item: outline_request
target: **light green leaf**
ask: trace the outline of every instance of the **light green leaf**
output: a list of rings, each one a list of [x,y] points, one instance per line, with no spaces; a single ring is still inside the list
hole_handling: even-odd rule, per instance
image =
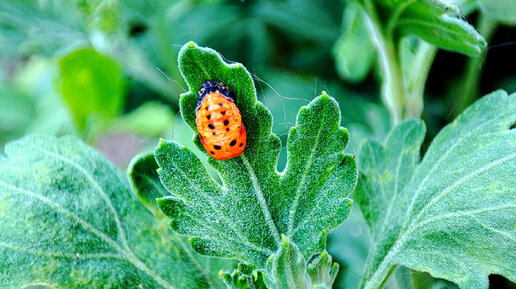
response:
[[[6,145],[6,157],[0,157],[0,259],[1,288],[20,288],[32,284],[46,285],[54,288],[205,288],[210,284],[202,270],[181,247],[175,247],[179,240],[163,221],[158,220],[140,203],[131,191],[127,177],[99,154],[74,137],[29,136]]]
[[[516,3],[511,0],[478,0],[479,5],[482,11],[490,18],[501,22],[510,25],[516,24]]]
[[[58,85],[62,96],[70,110],[80,131],[87,129],[88,123],[93,118],[101,120],[109,120],[115,116],[121,111],[124,99],[125,84],[120,67],[115,62],[108,58],[99,54],[94,50],[90,48],[85,48],[74,51],[59,60],[59,72]]]
[[[375,50],[370,40],[365,18],[362,9],[356,4],[349,2],[346,6],[343,15],[343,22],[342,24],[343,32],[335,44],[332,51],[336,62],[337,71],[341,77],[352,82],[358,82],[363,80],[370,71],[375,59]]]
[[[251,76],[241,64],[226,64],[218,53],[210,49],[197,47],[194,43],[188,43],[181,51],[179,57],[180,68],[190,90],[181,96],[181,112],[186,122],[195,131],[195,109],[197,101],[197,91],[205,80],[222,81],[235,93],[235,102],[242,114],[243,121],[247,129],[248,143],[244,153],[238,157],[222,161],[209,158],[209,162],[220,174],[222,185],[213,180],[194,153],[173,141],[162,141],[154,152],[160,168],[159,173],[162,183],[172,195],[158,200],[161,211],[170,218],[173,229],[189,237],[195,250],[208,255],[236,258],[260,269],[264,268],[268,257],[282,247],[281,233],[293,242],[306,259],[325,250],[326,234],[340,224],[347,216],[352,202],[347,197],[354,187],[356,178],[356,165],[353,157],[344,153],[348,140],[347,131],[339,126],[340,116],[338,104],[325,93],[300,110],[295,127],[291,128],[287,142],[288,158],[286,169],[280,174],[276,169],[276,164],[281,147],[278,138],[271,133],[272,118],[269,112],[261,103],[256,101],[256,93]],[[196,133],[196,141],[199,148],[205,153]]]
[[[361,177],[355,197],[371,229],[375,244],[370,251],[363,288],[378,288],[398,263],[417,271],[429,272],[432,276],[456,282],[461,288],[488,288],[488,274],[499,274],[516,281],[516,237],[515,233],[516,197],[516,130],[510,128],[516,121],[516,94],[508,95],[500,90],[484,97],[471,106],[452,123],[445,127],[433,141],[422,161],[418,165],[419,149],[424,137],[424,125],[419,121],[407,121],[394,128],[384,146],[372,141],[363,146],[360,156]]]
[[[288,288],[305,289],[312,288],[309,275],[307,273],[307,265],[303,256],[296,245],[290,241],[282,234],[282,245],[280,248],[275,254],[271,255],[267,261],[266,268],[266,272],[264,280],[268,289],[281,289]]]

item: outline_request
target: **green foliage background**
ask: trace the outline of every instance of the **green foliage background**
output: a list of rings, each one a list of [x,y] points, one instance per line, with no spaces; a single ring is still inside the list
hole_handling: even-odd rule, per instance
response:
[[[242,63],[253,75],[259,100],[269,108],[274,118],[273,130],[285,147],[289,128],[294,125],[298,109],[325,90],[339,102],[342,114],[341,125],[348,128],[351,137],[348,152],[358,155],[367,138],[383,143],[391,127],[389,114],[380,100],[379,65],[357,4],[348,1],[330,0],[323,5],[318,1],[286,0],[282,1],[164,0],[151,1],[95,0],[2,0],[0,4],[0,147],[28,133],[44,133],[59,136],[73,133],[93,146],[123,170],[135,154],[155,147],[160,137],[175,140],[191,149],[206,164],[207,157],[197,149],[191,137],[192,132],[179,116],[179,95],[188,89],[178,70],[177,54],[184,43],[193,39],[198,45],[214,48],[228,59]],[[435,1],[459,7],[458,16],[474,27],[487,40],[487,51],[478,58],[470,58],[454,52],[439,50],[430,71],[425,91],[423,117],[427,127],[427,134],[422,145],[423,154],[435,135],[459,113],[476,99],[496,89],[504,89],[510,94],[516,91],[516,58],[514,51],[516,12],[511,1],[470,0],[454,1]],[[360,281],[371,238],[357,206],[347,221],[330,235],[329,253],[342,265],[335,288],[355,288]],[[395,273],[388,288],[400,288],[404,278],[413,273],[401,267]],[[413,37],[409,35],[403,55],[411,62],[418,48]],[[516,288],[502,277],[491,277],[493,288]],[[431,282],[426,274],[418,277],[423,283],[453,286],[443,281]],[[279,170],[284,166],[287,156],[285,149],[280,152]]]

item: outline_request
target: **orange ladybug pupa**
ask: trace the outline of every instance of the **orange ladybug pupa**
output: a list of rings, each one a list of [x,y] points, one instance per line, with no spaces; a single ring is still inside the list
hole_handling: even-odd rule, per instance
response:
[[[246,146],[246,129],[243,123],[240,111],[236,106],[232,97],[229,88],[220,82],[210,81],[205,81],[198,93],[198,101],[196,111],[196,125],[203,146],[210,156],[219,160],[223,160],[239,156],[244,150]]]

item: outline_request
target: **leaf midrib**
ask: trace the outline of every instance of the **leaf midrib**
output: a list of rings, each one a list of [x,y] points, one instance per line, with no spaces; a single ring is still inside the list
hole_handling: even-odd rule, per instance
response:
[[[430,201],[420,212],[417,217],[413,219],[414,220],[410,224],[405,230],[402,228],[403,232],[399,236],[396,241],[373,274],[369,280],[375,280],[374,276],[383,271],[389,266],[393,266],[391,259],[395,257],[403,247],[406,241],[410,239],[410,235],[417,229],[414,229],[418,227],[416,222],[423,216],[425,211],[432,205]],[[437,195],[438,197],[443,195],[443,192],[449,191],[453,188],[457,186],[478,174],[482,173],[495,166],[513,158],[516,157],[516,154],[513,154],[491,162],[487,165],[482,167],[458,180],[451,185],[444,188]]]
[[[297,209],[299,205],[299,200],[302,188],[305,186],[307,176],[309,168],[311,168],[315,151],[319,144],[321,134],[324,129],[325,119],[326,114],[322,112],[322,119],[319,123],[321,124],[319,128],[314,146],[312,148],[309,159],[305,166],[300,184],[297,189],[295,198],[292,206],[289,213],[287,236],[293,237],[293,233],[295,217],[297,213]]]
[[[250,242],[250,240],[241,233],[227,217],[216,205],[211,198],[211,197],[206,194],[205,191],[198,187],[196,183],[192,181],[182,169],[174,162],[168,162],[175,167],[178,172],[180,172],[183,178],[188,181],[189,185],[202,195],[209,203],[211,207],[224,221],[229,227],[240,239],[243,244],[254,250],[267,254],[271,254],[272,252],[271,250],[266,248],[258,247],[254,244]],[[185,202],[188,200],[181,199]]]

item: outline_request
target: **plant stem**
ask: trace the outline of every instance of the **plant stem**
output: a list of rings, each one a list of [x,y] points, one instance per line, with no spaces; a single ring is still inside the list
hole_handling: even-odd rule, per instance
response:
[[[466,70],[462,83],[463,83],[463,87],[458,94],[459,96],[457,104],[453,112],[453,116],[456,117],[477,98],[479,91],[479,85],[478,85],[481,74],[481,69],[488,50],[484,50],[481,55],[469,59],[467,63]],[[484,36],[485,40],[489,43],[498,25],[496,22],[487,17],[482,13],[479,18],[478,30],[481,35]]]
[[[365,3],[366,17],[368,26],[371,32],[373,42],[379,55],[383,80],[382,87],[382,99],[390,113],[392,125],[395,125],[402,120],[403,104],[404,97],[406,93],[404,88],[402,71],[396,47],[393,42],[391,37],[386,37],[381,30],[381,26],[373,4],[372,4],[370,0],[366,0]]]
[[[389,253],[383,260],[378,267],[376,271],[362,284],[361,289],[382,289],[385,285],[392,274],[395,270],[397,266],[393,265],[388,262],[390,259],[392,251],[389,252]]]
[[[405,101],[405,105],[404,118],[420,118],[422,113],[424,104],[423,102],[424,90],[430,68],[436,55],[437,49],[435,46],[420,40],[411,69],[406,76],[407,82],[406,81],[407,89],[407,98]]]

